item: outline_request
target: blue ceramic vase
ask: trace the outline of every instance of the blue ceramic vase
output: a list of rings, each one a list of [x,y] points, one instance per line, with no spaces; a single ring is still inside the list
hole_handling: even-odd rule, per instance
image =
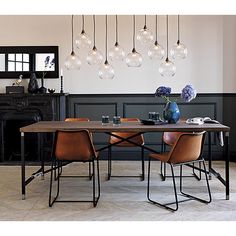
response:
[[[168,102],[165,106],[163,113],[163,116],[166,121],[168,121],[168,123],[173,124],[177,123],[180,118],[180,112],[178,106],[176,102]]]

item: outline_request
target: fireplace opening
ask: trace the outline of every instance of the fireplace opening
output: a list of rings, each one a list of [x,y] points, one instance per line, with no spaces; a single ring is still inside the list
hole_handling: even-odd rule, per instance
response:
[[[1,117],[2,129],[1,136],[2,134],[2,142],[1,161],[7,162],[14,161],[20,161],[21,157],[20,155],[21,151],[20,133],[19,129],[24,126],[26,126],[36,122],[40,121],[42,117],[39,111],[27,110],[23,110],[19,111],[11,111],[6,113]],[[26,161],[35,161],[39,160],[38,133],[28,133],[25,136],[25,155]]]

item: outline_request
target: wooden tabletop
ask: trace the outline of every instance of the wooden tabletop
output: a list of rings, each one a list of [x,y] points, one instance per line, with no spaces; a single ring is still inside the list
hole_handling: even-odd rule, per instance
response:
[[[176,124],[149,125],[144,125],[137,122],[128,122],[122,123],[118,126],[113,126],[112,122],[107,125],[101,125],[101,121],[79,122],[52,121],[41,121],[36,123],[20,128],[20,132],[27,132],[25,133],[32,132],[54,132],[57,130],[75,130],[86,129],[92,132],[113,132],[117,131],[122,132],[163,132],[169,131],[192,132],[211,131],[216,132],[221,131],[228,132],[230,131],[230,127],[220,124],[213,124],[193,125],[187,124],[184,122],[179,122]]]

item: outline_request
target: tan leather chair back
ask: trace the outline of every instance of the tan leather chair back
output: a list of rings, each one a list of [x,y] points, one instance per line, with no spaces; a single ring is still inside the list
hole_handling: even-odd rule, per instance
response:
[[[70,161],[88,161],[96,157],[96,155],[94,147],[92,143],[90,134],[88,130],[78,130],[70,131],[61,130],[57,131],[55,136],[54,153],[55,157],[59,160]]]
[[[205,131],[200,133],[182,133],[177,140],[172,149],[170,152],[169,157],[168,163],[170,163],[174,164],[192,161],[197,160],[201,155],[204,139],[204,135]]]
[[[144,145],[144,139],[143,135],[139,135],[135,137],[129,140],[136,143],[139,145]],[[111,133],[114,134],[123,138],[126,138],[135,134],[135,132],[115,132]],[[131,147],[136,146],[128,142],[123,141],[115,146],[126,147]],[[139,122],[139,119],[137,118],[121,118],[121,122]],[[112,144],[119,141],[121,140],[113,136],[110,136],[110,138],[109,143]]]
[[[182,133],[183,132],[165,132],[164,131],[163,136],[162,138],[164,143],[170,146],[173,146],[178,138]]]

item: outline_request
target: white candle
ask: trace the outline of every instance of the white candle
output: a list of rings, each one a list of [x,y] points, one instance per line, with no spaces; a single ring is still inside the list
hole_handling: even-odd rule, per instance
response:
[[[61,76],[63,76],[63,69],[61,69]]]

